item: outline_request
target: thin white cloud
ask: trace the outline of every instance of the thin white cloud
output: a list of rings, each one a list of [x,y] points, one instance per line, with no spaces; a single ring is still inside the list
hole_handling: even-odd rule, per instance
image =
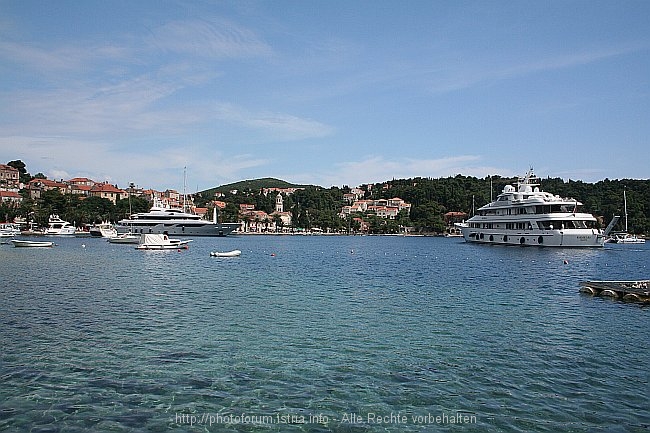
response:
[[[433,159],[398,158],[388,159],[382,156],[370,156],[362,160],[344,162],[336,164],[331,172],[325,173],[309,173],[286,175],[292,179],[299,179],[298,183],[311,183],[324,186],[342,185],[355,186],[368,183],[377,183],[393,179],[401,179],[419,177],[431,177],[435,178],[453,176],[460,174],[468,176],[484,177],[492,174],[511,175],[510,170],[502,168],[486,166],[482,164],[483,157],[475,155],[459,155]]]
[[[64,135],[79,139],[102,134],[118,136],[127,131],[141,131],[168,130],[171,125],[178,125],[193,119],[173,109],[157,111],[152,107],[157,101],[170,95],[176,91],[176,87],[172,84],[153,81],[146,78],[138,78],[133,80],[98,88],[88,87],[71,87],[46,91],[25,91],[6,96],[5,100],[10,100],[11,104],[0,111],[7,113],[5,119],[14,118],[13,122],[0,122],[4,135],[27,134],[35,136],[48,135]]]
[[[135,147],[129,148],[115,149],[111,143],[97,142],[90,144],[86,141],[54,136],[36,138],[32,137],[15,136],[11,137],[0,137],[0,154],[7,160],[21,159],[26,163],[28,171],[32,174],[43,172],[49,179],[68,179],[72,177],[87,177],[97,181],[107,181],[123,187],[134,181],[140,187],[162,189],[166,188],[179,189],[183,187],[183,170],[187,166],[187,182],[188,192],[193,192],[196,186],[203,189],[240,179],[242,170],[268,165],[269,160],[258,155],[248,154],[228,154],[215,151],[204,145],[160,147],[154,152]]]
[[[435,93],[444,93],[472,87],[486,82],[509,79],[536,73],[580,66],[631,53],[648,49],[648,44],[628,44],[615,47],[610,47],[551,56],[535,60],[496,66],[484,64],[480,65],[474,64],[469,65],[463,64],[455,68],[438,68],[432,73],[435,78],[435,84],[430,86],[430,90]]]
[[[87,45],[73,44],[53,46],[36,46],[30,43],[23,43],[4,41],[0,41],[0,58],[7,62],[21,65],[31,71],[46,77],[62,77],[69,80],[71,76],[60,74],[75,72],[82,74],[94,71],[97,64],[113,61],[128,61],[134,59],[130,48],[124,46],[107,44],[91,44]]]
[[[253,31],[229,21],[215,17],[203,20],[191,20],[170,22],[152,30],[152,35],[148,40],[150,44],[160,50],[189,55],[199,58],[234,58],[268,56],[273,52],[270,46],[260,39]]]
[[[259,112],[252,112],[243,108],[226,103],[220,103],[215,105],[215,118],[234,124],[266,131],[273,134],[275,139],[294,140],[323,137],[333,133],[334,129],[326,124],[310,119],[302,118],[284,113],[271,112],[267,111]]]

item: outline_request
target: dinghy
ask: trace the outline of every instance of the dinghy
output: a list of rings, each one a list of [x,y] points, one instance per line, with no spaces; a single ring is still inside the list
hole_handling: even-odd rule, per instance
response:
[[[15,240],[15,239],[10,241],[13,243],[14,247],[51,247],[54,245],[53,242],[45,241],[39,241],[19,240]]]
[[[212,252],[211,251],[210,256],[215,257],[236,257],[241,255],[241,251],[239,250],[231,250],[233,251],[223,252]]]

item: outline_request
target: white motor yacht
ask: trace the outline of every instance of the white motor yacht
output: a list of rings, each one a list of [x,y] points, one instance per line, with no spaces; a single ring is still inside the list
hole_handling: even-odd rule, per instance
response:
[[[463,225],[462,230],[465,241],[488,244],[549,246],[554,247],[602,247],[605,240],[605,233],[596,227],[597,221],[592,214],[579,212],[580,202],[571,198],[564,198],[541,190],[532,169],[525,176],[519,178],[516,186],[507,185],[494,201],[478,209],[477,213]]]
[[[154,206],[147,212],[133,214],[130,218],[119,220],[116,227],[119,233],[131,232],[134,234],[160,234],[167,233],[171,235],[194,236],[226,236],[239,227],[239,223],[218,223],[215,209],[212,221],[203,219],[198,215],[187,212],[179,208],[173,208],[166,206],[157,200],[154,200]]]
[[[57,215],[50,215],[48,225],[48,227],[43,234],[48,235],[74,235],[76,231],[76,227],[68,222],[63,220]]]
[[[101,237],[108,238],[117,237],[118,233],[113,224],[107,222],[103,222],[100,224],[94,225],[89,231],[91,236],[96,237]]]

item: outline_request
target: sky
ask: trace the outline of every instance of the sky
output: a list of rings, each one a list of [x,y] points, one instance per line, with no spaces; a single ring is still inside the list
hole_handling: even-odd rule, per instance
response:
[[[650,1],[548,0],[544,1],[328,0],[207,1],[197,0],[104,0],[66,1],[0,0],[0,163],[21,159],[31,174],[42,173],[52,180],[86,177],[127,187],[130,182],[144,188],[196,191],[246,179],[273,177],[299,184],[349,186],[413,177],[522,175],[532,166],[538,176],[595,182],[602,179],[650,178]]]

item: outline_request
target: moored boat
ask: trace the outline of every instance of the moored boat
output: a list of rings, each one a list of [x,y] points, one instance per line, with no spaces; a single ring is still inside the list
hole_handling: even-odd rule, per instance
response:
[[[129,232],[122,234],[116,236],[107,238],[107,241],[111,243],[122,244],[138,244],[140,241],[141,235],[136,235]]]
[[[115,237],[119,234],[112,223],[106,222],[102,222],[91,227],[89,231],[91,236],[96,237],[100,237],[109,238]]]
[[[14,247],[51,247],[54,245],[53,242],[47,241],[37,241],[21,240],[17,240],[15,239],[10,241],[13,243]]]
[[[57,215],[50,215],[48,223],[48,227],[43,234],[50,235],[75,235],[76,231],[76,227],[68,222],[63,220]]]
[[[22,234],[21,233],[18,225],[10,223],[2,223],[4,224],[0,224],[0,237],[11,237]]]
[[[139,244],[135,249],[146,250],[158,250],[181,249],[188,249],[190,240],[170,239],[167,234],[144,234],[140,236]]]
[[[628,244],[643,244],[646,242],[645,238],[638,237],[637,235],[626,233],[615,233],[606,241],[611,243]]]
[[[578,210],[582,203],[572,198],[565,198],[540,190],[532,169],[525,176],[519,178],[516,186],[506,185],[495,200],[478,209],[477,213],[461,226],[464,239],[468,242],[503,245],[526,245],[560,247],[602,247],[605,240],[605,233],[596,227],[597,221],[593,215]]]
[[[210,256],[215,257],[237,257],[241,255],[241,251],[239,250],[233,250],[231,251],[223,252],[219,252],[215,251],[210,253]]]
[[[187,212],[183,209],[168,207],[156,199],[152,208],[147,212],[133,214],[129,218],[118,221],[116,228],[119,233],[130,231],[136,234],[162,234],[166,232],[170,235],[193,236],[226,236],[239,227],[239,223],[217,223],[216,212],[215,208],[212,221],[203,219],[198,215]]]
[[[625,189],[623,193],[624,199],[625,227],[625,231],[621,232],[613,233],[606,241],[606,242],[622,244],[645,244],[645,238],[639,237],[635,234],[628,233],[628,219],[627,204],[626,193]]]

